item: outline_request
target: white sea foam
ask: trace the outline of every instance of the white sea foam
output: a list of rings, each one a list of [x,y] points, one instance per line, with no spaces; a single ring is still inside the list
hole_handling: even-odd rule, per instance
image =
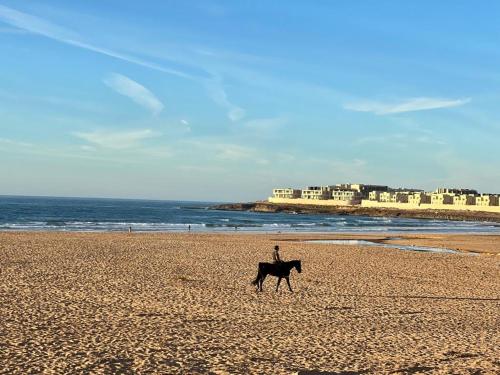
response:
[[[426,252],[437,253],[454,253],[452,254],[459,253],[454,250],[446,248],[428,247],[423,246],[401,245],[381,243],[366,240],[350,239],[348,240],[308,240],[303,242],[326,244],[344,245],[353,246],[365,246],[380,247],[410,251]]]
[[[0,230],[5,231],[100,231],[127,231],[131,226],[133,231],[157,231],[161,232],[178,231],[207,231],[222,232],[226,231],[269,232],[385,232],[400,233],[423,232],[451,232],[500,233],[500,224],[476,222],[456,222],[440,220],[429,220],[398,218],[354,216],[312,215],[304,214],[288,215],[283,213],[223,212],[207,209],[211,203],[192,202],[98,199],[21,197],[0,197]]]

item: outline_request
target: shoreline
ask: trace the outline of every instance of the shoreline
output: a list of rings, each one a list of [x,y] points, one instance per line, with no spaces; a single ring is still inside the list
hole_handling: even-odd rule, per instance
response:
[[[422,219],[426,219],[430,220],[434,219],[454,221],[489,222],[500,223],[500,214],[490,212],[470,211],[442,210],[409,210],[390,208],[381,208],[354,206],[328,206],[314,205],[284,204],[272,203],[264,201],[258,201],[256,202],[219,204],[211,207],[212,210],[229,211],[246,211],[268,213],[309,214],[326,214],[344,216],[392,217]]]
[[[177,236],[189,238],[210,238],[217,236],[260,238],[273,241],[302,243],[307,245],[316,240],[364,240],[374,242],[378,244],[433,247],[453,250],[459,253],[472,253],[482,255],[500,255],[500,234],[495,233],[441,232],[375,232],[371,231],[355,232],[289,232],[283,231],[279,232],[263,231],[141,231],[126,232],[122,231],[26,231],[8,230],[10,231],[0,231],[0,239],[12,235],[72,236],[71,235],[92,237],[93,236],[107,236],[131,238],[135,236],[146,237],[164,237]],[[370,245],[342,245],[349,247],[370,247]],[[403,250],[416,253],[421,251]]]

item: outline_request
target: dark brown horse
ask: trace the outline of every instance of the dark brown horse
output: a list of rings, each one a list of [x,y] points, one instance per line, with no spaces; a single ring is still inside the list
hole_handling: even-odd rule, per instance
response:
[[[257,286],[257,291],[263,291],[262,286],[265,279],[268,275],[278,277],[278,281],[276,287],[277,292],[282,278],[284,278],[287,282],[290,292],[293,292],[289,281],[289,277],[292,267],[296,269],[298,273],[301,273],[301,260],[293,260],[288,262],[268,263],[260,262],[258,265],[258,273],[256,279],[251,283]]]

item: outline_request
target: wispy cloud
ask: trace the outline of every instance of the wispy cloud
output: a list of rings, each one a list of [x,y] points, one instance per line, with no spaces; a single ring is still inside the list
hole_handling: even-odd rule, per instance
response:
[[[53,160],[72,159],[80,159],[92,161],[102,161],[129,165],[147,163],[169,158],[173,155],[170,149],[164,146],[152,147],[141,145],[140,141],[148,135],[147,133],[131,132],[121,134],[108,132],[93,132],[89,133],[78,133],[73,135],[90,142],[85,144],[79,145],[70,144],[64,145],[50,145],[42,142],[36,143],[29,143],[7,138],[0,138],[0,150],[6,150],[14,154],[20,154],[56,158]],[[151,132],[151,137],[159,134]]]
[[[249,146],[226,142],[221,142],[217,139],[206,138],[201,140],[188,140],[185,144],[189,146],[189,149],[195,149],[200,153],[206,154],[206,159],[223,161],[225,163],[230,162],[234,162],[236,163],[245,161],[263,165],[269,164],[269,160],[262,156],[262,152],[254,148]]]
[[[259,164],[268,164],[268,160],[258,156],[258,154],[256,150],[252,148],[235,144],[226,144],[222,143],[214,145],[216,152],[216,157],[221,160],[230,161],[255,160],[254,161]]]
[[[25,34],[28,32],[26,31],[18,28],[10,27],[0,27],[0,34]]]
[[[140,145],[140,141],[145,139],[154,137],[157,135],[151,129],[143,129],[145,130],[123,131],[107,131],[79,132],[72,133],[73,135],[88,142],[92,145],[104,148],[119,150],[136,147]]]
[[[218,105],[227,111],[227,117],[234,122],[240,120],[245,117],[246,111],[242,108],[234,104],[229,100],[220,78],[214,76],[202,67],[202,69],[193,69],[191,65],[182,63],[185,69],[177,69],[179,63],[175,63],[176,69],[155,63],[129,54],[120,52],[90,43],[86,41],[77,33],[67,28],[60,26],[42,18],[16,10],[6,6],[0,5],[0,21],[14,27],[18,30],[40,35],[62,43],[87,50],[144,67],[202,83],[205,83],[205,87],[210,98]]]
[[[223,108],[227,109],[227,116],[230,120],[234,122],[242,119],[246,116],[246,111],[242,108],[238,106],[233,104],[228,98],[228,96],[224,88],[221,83],[217,78],[212,80],[207,80],[205,84],[206,89],[210,98],[218,105]]]
[[[23,30],[49,38],[57,41],[63,43],[91,51],[141,66],[189,79],[193,79],[193,76],[185,72],[160,65],[132,56],[85,42],[81,38],[77,33],[41,18],[1,5],[0,6],[0,21]]]
[[[417,144],[440,145],[444,145],[447,143],[445,141],[435,136],[423,135],[418,136],[403,134],[390,134],[386,135],[374,136],[369,136],[358,138],[352,143],[356,145],[375,144],[385,144],[389,143],[396,147],[406,147],[410,144]]]
[[[189,121],[184,119],[181,119],[180,122],[184,127],[186,131],[190,132],[191,130],[191,126]]]
[[[359,158],[347,159],[338,159],[326,157],[327,158],[307,157],[308,156],[298,158],[294,162],[295,167],[290,169],[287,173],[293,173],[294,170],[303,171],[302,174],[306,173],[312,180],[316,180],[321,184],[330,184],[334,181],[372,181],[373,168],[370,168],[368,161]]]
[[[258,118],[250,120],[245,122],[244,126],[249,129],[252,129],[258,131],[268,131],[275,130],[285,124],[288,121],[282,117],[271,117],[269,118]]]
[[[145,87],[137,82],[121,74],[114,73],[103,80],[105,84],[121,95],[128,97],[138,104],[151,111],[155,115],[159,114],[163,110],[164,106],[162,102],[149,90]]]
[[[1,138],[0,136],[0,147],[2,144],[5,145],[19,147],[32,147],[33,145],[33,144],[25,142],[13,140],[8,138]]]
[[[500,181],[500,171],[495,164],[499,163],[493,158],[482,160],[480,164],[471,159],[469,155],[464,154],[463,150],[455,150],[452,148],[447,148],[434,155],[434,166],[441,169],[441,181],[438,182],[442,186],[466,186],[484,191],[488,191],[493,186],[498,186],[498,181]]]
[[[69,97],[45,96],[40,96],[22,93],[21,94],[0,88],[0,99],[3,99],[4,101],[21,102],[27,105],[33,105],[31,104],[57,107],[59,109],[62,107],[84,112],[103,113],[109,113],[109,109],[99,103],[89,102],[79,98],[77,99]]]
[[[410,99],[396,103],[385,103],[374,101],[364,101],[345,104],[343,107],[348,110],[363,112],[370,112],[379,115],[383,115],[399,113],[419,111],[453,107],[461,106],[471,101],[470,98],[455,99],[437,98],[420,97]]]

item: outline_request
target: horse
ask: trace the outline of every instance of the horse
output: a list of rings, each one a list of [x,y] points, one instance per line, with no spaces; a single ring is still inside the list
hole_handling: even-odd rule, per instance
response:
[[[276,287],[276,292],[277,292],[282,278],[284,278],[287,282],[290,292],[293,292],[289,281],[289,277],[292,267],[296,269],[298,273],[301,273],[301,260],[294,260],[286,262],[270,263],[260,262],[258,265],[258,271],[256,279],[251,283],[257,286],[257,291],[263,291],[262,286],[265,279],[268,274],[279,278]]]

